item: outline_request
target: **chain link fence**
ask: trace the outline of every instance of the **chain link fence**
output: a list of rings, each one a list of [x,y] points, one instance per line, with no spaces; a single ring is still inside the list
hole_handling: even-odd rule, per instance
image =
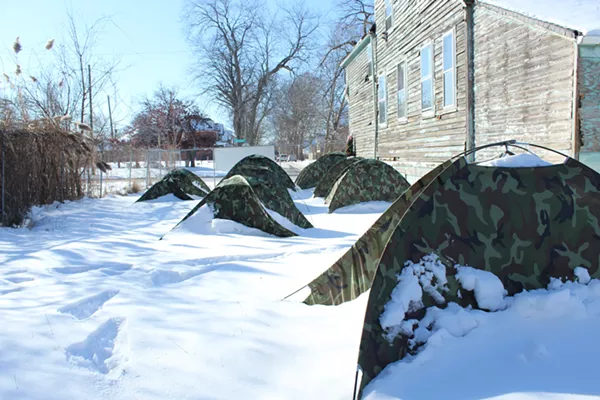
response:
[[[202,178],[210,185],[215,185],[217,178],[224,176],[223,171],[214,171],[214,148],[200,148],[180,150],[121,148],[106,150],[99,153],[97,159],[109,165],[110,169],[106,168],[106,172],[102,171],[97,165],[84,171],[84,193],[90,197],[102,197],[108,194],[118,194],[137,193],[145,190],[160,180],[167,174],[177,168],[187,168]]]

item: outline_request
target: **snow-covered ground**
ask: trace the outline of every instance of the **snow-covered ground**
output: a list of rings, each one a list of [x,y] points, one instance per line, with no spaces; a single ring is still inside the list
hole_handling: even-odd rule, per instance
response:
[[[387,366],[365,389],[365,397],[369,400],[414,399],[500,399],[504,400],[561,399],[578,400],[600,398],[600,388],[596,372],[600,351],[596,343],[600,330],[600,280],[591,280],[588,271],[580,266],[574,270],[579,282],[565,282],[555,279],[544,289],[520,293],[512,297],[508,297],[501,281],[489,272],[467,267],[459,267],[457,278],[463,289],[473,291],[479,307],[488,311],[461,308],[455,303],[448,304],[447,308],[430,307],[422,321],[403,321],[404,315],[411,305],[421,301],[422,292],[437,293],[436,289],[446,284],[445,266],[434,256],[428,256],[419,264],[410,265],[404,269],[380,320],[388,332],[389,341],[400,332],[413,333],[410,345],[422,345],[417,354]]]
[[[351,399],[358,351],[368,291],[356,300],[336,307],[302,305],[305,292],[283,299],[309,282],[341,256],[390,204],[377,202],[348,207],[329,215],[321,199],[312,199],[310,190],[295,194],[298,207],[316,227],[308,230],[296,229],[302,236],[291,238],[276,238],[229,221],[213,220],[199,213],[194,225],[170,231],[197,202],[180,202],[168,197],[135,205],[136,196],[112,196],[35,208],[28,228],[0,230],[0,399]],[[595,367],[600,353],[595,341],[600,333],[600,282],[589,278],[586,270],[578,269],[579,283],[552,282],[550,288],[506,298],[500,282],[491,275],[465,267],[458,276],[464,288],[474,290],[479,304],[491,312],[467,310],[450,305],[446,310],[430,309],[415,339],[425,344],[417,355],[388,366],[364,391],[369,399],[600,399]],[[441,265],[430,262],[407,269],[381,320],[389,329],[410,329],[400,323],[411,302],[421,298],[415,276],[436,277],[435,284],[422,286],[429,292],[445,282]]]
[[[275,238],[228,221],[207,222],[197,233],[178,229],[165,235],[197,203],[163,200],[133,205],[138,196],[90,199],[34,209],[30,228],[0,230],[0,399],[349,399],[351,394],[366,297],[339,307],[307,306],[295,299],[282,301],[285,296],[309,282],[339,257],[365,231],[390,204],[374,203],[351,207],[329,215],[326,206],[305,191],[298,194],[298,205],[316,227],[295,238]]]

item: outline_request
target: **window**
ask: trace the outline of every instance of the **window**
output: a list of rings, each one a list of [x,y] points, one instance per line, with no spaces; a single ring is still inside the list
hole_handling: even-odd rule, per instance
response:
[[[386,79],[385,75],[379,76],[378,87],[378,102],[379,120],[379,124],[383,125],[387,125],[387,96]]]
[[[370,43],[367,45],[368,69],[368,74],[369,76],[372,74],[373,70],[373,58],[372,47]]]
[[[434,96],[433,77],[433,53],[432,44],[430,43],[421,48],[421,100],[422,110],[425,111],[433,109]]]
[[[393,21],[393,13],[392,0],[385,0],[385,24],[386,30],[388,30],[392,27]]]
[[[406,81],[407,83],[406,75],[407,73],[406,62],[403,62],[398,65],[397,74],[397,95],[398,115],[398,119],[405,119],[407,116],[407,104]]]
[[[456,105],[456,61],[455,40],[454,31],[452,30],[443,36],[443,80],[444,88],[443,93],[444,103],[444,107],[451,107]]]

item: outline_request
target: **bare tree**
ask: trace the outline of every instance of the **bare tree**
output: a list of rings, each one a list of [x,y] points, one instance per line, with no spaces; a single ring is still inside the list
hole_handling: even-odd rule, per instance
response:
[[[342,27],[354,29],[357,25],[360,29],[360,36],[362,37],[367,35],[371,26],[374,22],[374,10],[373,1],[357,0],[338,0],[338,7],[341,17],[339,21]]]
[[[199,72],[196,77],[205,86],[205,91],[215,96],[216,101],[230,112],[235,133],[240,138],[246,139],[249,144],[254,145],[260,141],[263,131],[263,124],[272,107],[271,101],[271,84],[275,76],[283,70],[292,71],[297,63],[307,59],[311,36],[315,31],[317,26],[313,19],[305,9],[298,7],[283,11],[283,17],[270,16],[264,11],[268,8],[263,4],[256,1],[230,0],[188,0],[185,14],[190,40],[197,50]]]
[[[321,109],[323,108],[321,91],[322,83],[320,79],[311,73],[304,73],[282,84],[277,93],[277,103],[274,109],[272,117],[274,129],[277,133],[277,139],[280,149],[295,155],[299,159],[303,159],[303,149],[306,139],[313,139],[322,132],[323,122]]]

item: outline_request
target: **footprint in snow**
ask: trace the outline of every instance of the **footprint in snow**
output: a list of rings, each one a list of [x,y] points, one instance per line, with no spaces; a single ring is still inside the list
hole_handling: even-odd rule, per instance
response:
[[[87,297],[73,303],[65,305],[57,310],[58,312],[70,314],[80,320],[88,318],[97,312],[108,301],[118,294],[120,290],[107,290],[92,296]]]
[[[68,362],[79,367],[88,369],[94,372],[98,372],[106,375],[112,371],[119,368],[127,359],[128,346],[125,325],[126,318],[111,318],[106,321],[87,337],[84,341],[70,345],[66,350],[66,357]]]

